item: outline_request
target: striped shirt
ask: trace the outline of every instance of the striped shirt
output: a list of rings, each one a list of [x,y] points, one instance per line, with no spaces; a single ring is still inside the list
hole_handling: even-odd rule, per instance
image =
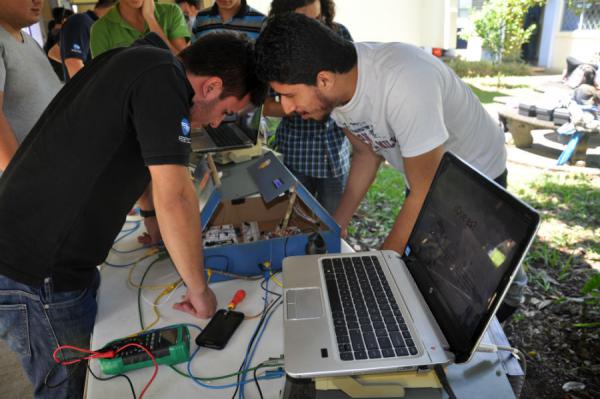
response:
[[[299,115],[284,117],[277,129],[274,145],[277,150],[282,153],[285,164],[292,170],[314,178],[325,178],[336,177],[347,174],[350,166],[349,143],[343,132],[330,117],[327,121],[303,120]],[[352,41],[352,37],[346,28],[340,24],[335,24],[337,33],[346,40]]]
[[[245,0],[242,0],[241,8],[237,14],[227,21],[223,21],[216,3],[211,7],[201,11],[197,14],[192,31],[192,42],[204,35],[210,33],[224,31],[236,31],[245,34],[250,40],[256,40],[260,32],[266,16],[258,11],[247,5]]]

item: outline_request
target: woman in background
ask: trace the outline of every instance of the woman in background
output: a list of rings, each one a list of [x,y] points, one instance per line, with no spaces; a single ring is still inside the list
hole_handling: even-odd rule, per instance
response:
[[[263,115],[283,118],[276,132],[275,148],[282,153],[284,162],[297,178],[316,198],[330,214],[334,213],[344,190],[349,170],[349,143],[343,132],[330,117],[325,121],[303,120],[300,115],[294,114],[286,115],[280,103],[276,102],[277,96],[270,97],[265,101]],[[351,35],[344,26],[333,21],[335,14],[335,6],[333,0],[272,0],[269,17],[288,12],[295,12],[320,21],[346,40],[352,41]]]

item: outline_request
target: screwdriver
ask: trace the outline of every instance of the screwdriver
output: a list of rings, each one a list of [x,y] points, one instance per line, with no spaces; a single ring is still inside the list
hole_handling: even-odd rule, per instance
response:
[[[227,306],[228,311],[230,311],[234,310],[241,301],[245,298],[246,294],[246,292],[242,289],[241,289],[237,291],[236,292],[231,300]]]

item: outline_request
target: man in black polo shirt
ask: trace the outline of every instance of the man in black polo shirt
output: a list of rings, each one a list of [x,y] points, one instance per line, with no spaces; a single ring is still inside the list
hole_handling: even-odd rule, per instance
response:
[[[112,50],[92,61],[73,78],[52,101],[14,157],[0,180],[0,335],[21,358],[24,369],[34,384],[36,397],[81,397],[85,368],[79,367],[69,379],[63,366],[48,374],[53,365],[52,352],[57,346],[66,344],[87,348],[96,312],[95,294],[99,281],[96,265],[103,262],[131,207],[143,192],[142,207],[148,213],[154,210],[166,248],[187,287],[186,295],[176,308],[200,318],[209,318],[216,309],[216,298],[205,280],[198,203],[187,166],[190,144],[190,126],[218,125],[225,114],[239,111],[251,101],[260,103],[265,87],[254,78],[253,47],[247,40],[231,34],[221,33],[203,38],[182,52],[179,59],[175,58],[158,36],[152,34],[130,48]],[[48,386],[66,378],[65,382],[51,391]]]

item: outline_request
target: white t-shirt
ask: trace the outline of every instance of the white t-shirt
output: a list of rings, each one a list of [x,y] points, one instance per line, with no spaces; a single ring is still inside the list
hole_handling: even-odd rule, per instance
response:
[[[423,154],[443,144],[445,149],[453,152],[492,179],[498,177],[506,168],[506,152],[503,133],[498,122],[491,117],[467,85],[439,60],[415,46],[399,43],[355,43],[358,57],[358,78],[356,90],[350,102],[334,110],[331,116],[339,126],[346,128],[399,170],[404,171],[403,159]]]

